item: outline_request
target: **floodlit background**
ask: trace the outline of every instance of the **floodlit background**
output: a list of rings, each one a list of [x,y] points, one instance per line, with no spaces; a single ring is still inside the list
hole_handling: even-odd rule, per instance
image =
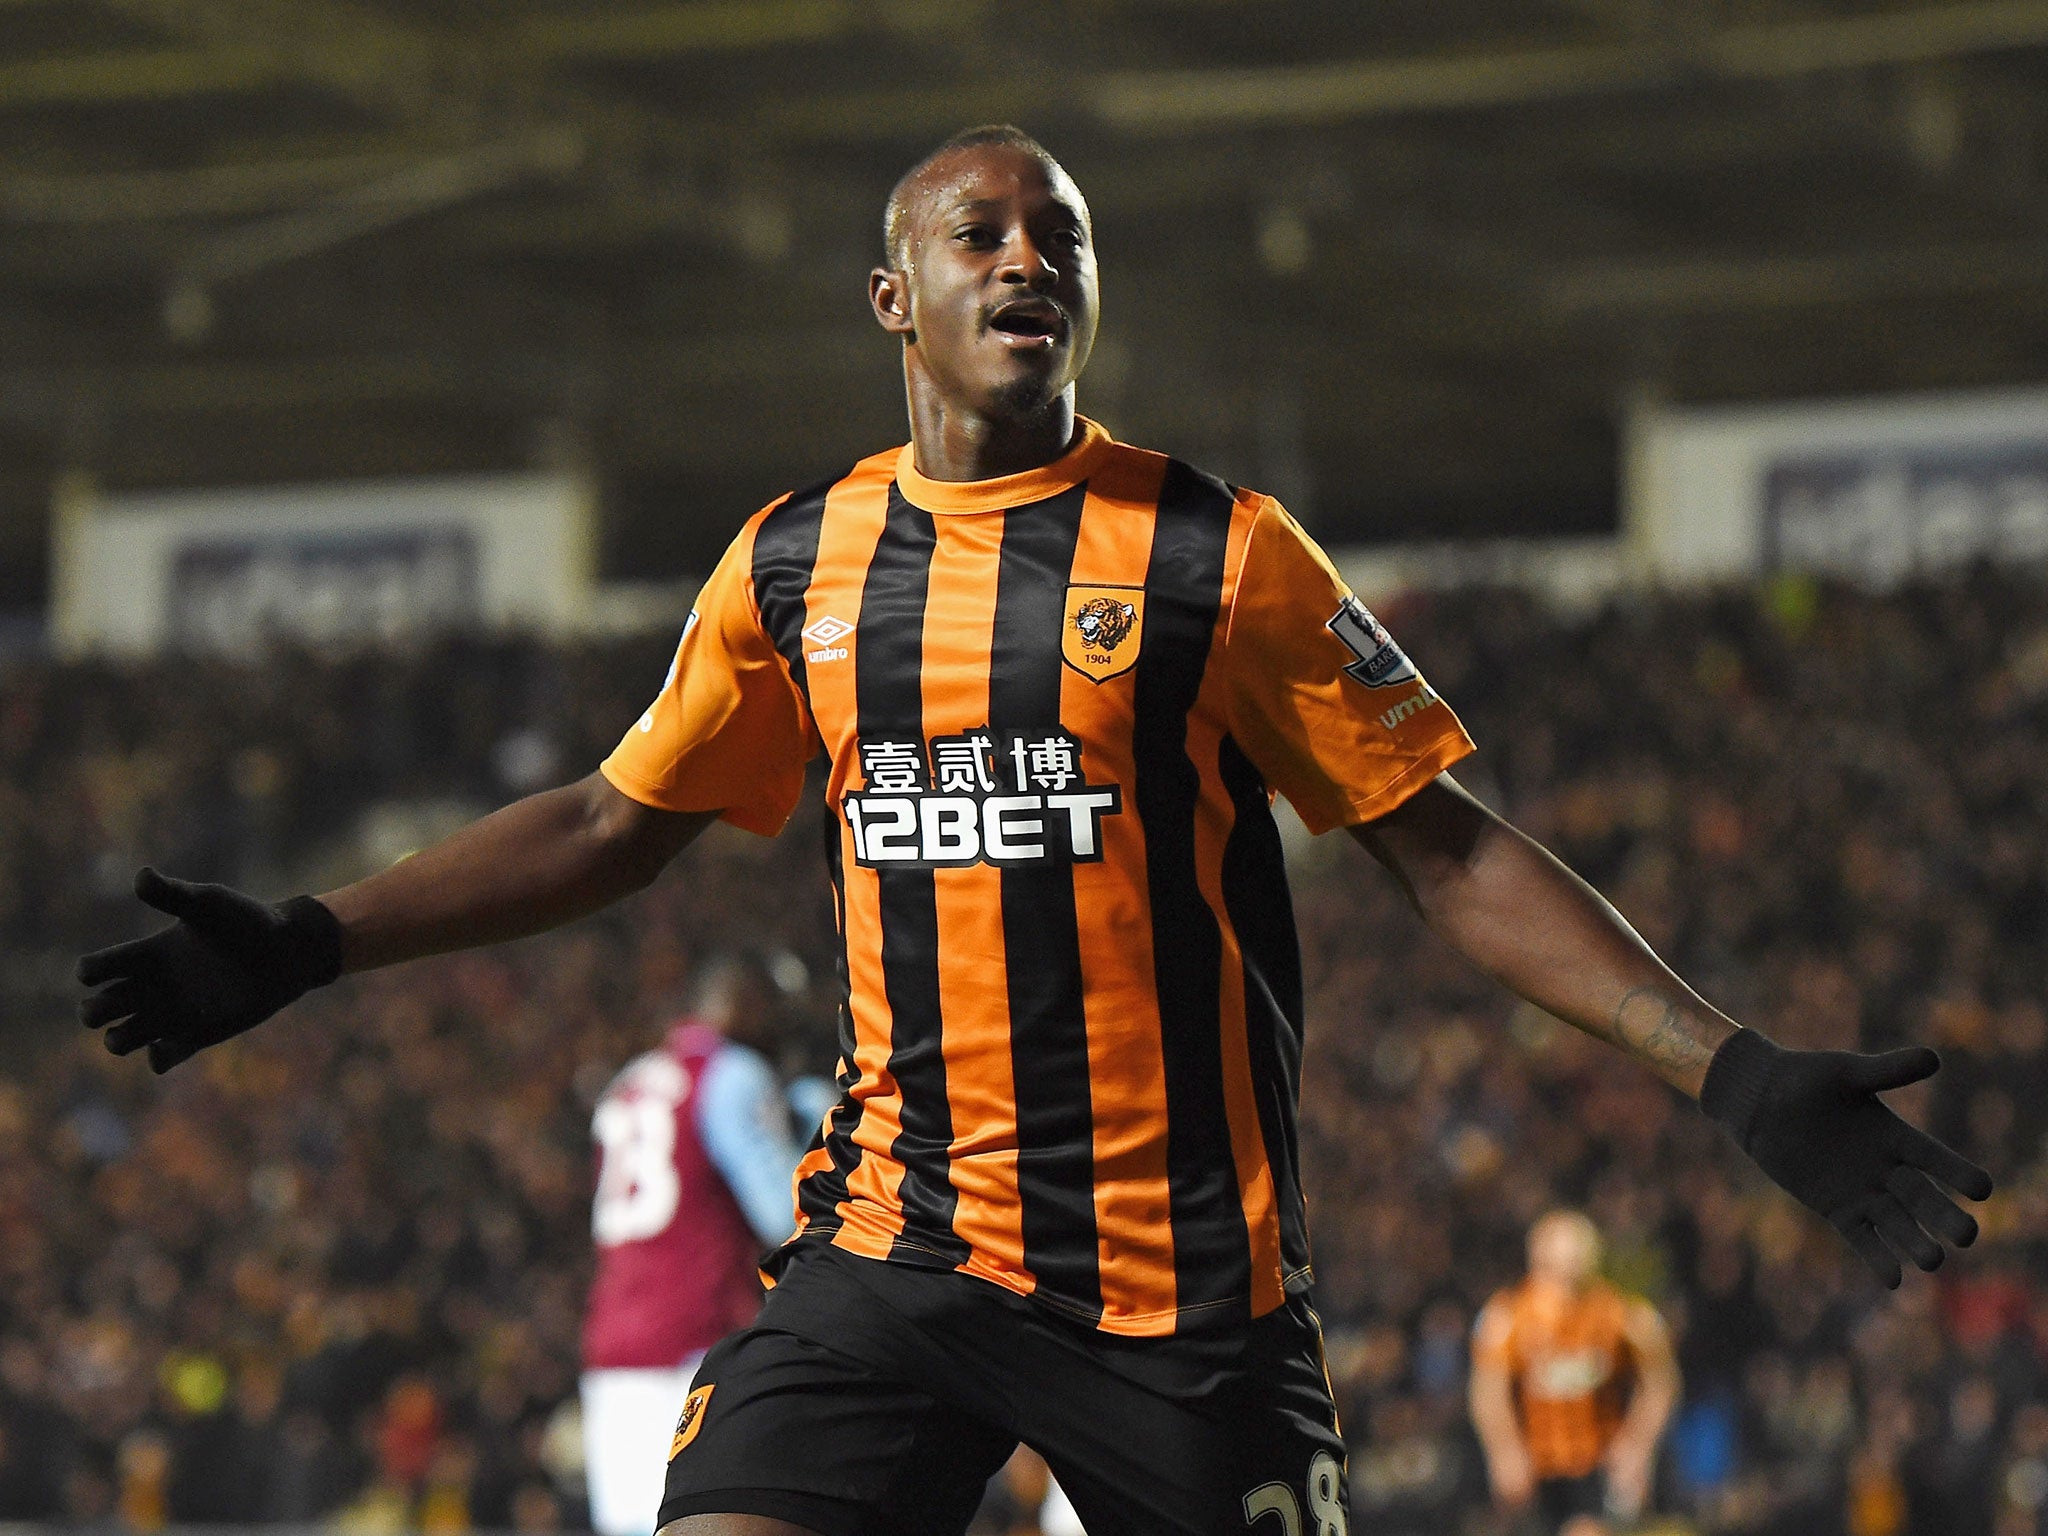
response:
[[[1712,999],[1798,1044],[1936,1042],[1950,1066],[1913,1110],[2001,1176],[1977,1254],[1886,1299],[1666,1093],[1480,984],[1432,946],[1349,844],[1295,848],[1314,1018],[1303,1144],[1359,1527],[1391,1533],[1484,1526],[1484,1492],[1461,1410],[1465,1330],[1545,1203],[1584,1202],[1611,1233],[1613,1270],[1673,1319],[1689,1386],[1659,1494],[1672,1519],[1717,1532],[2036,1536],[2048,1518],[2048,1179],[2048,581],[2048,0],[879,0],[504,0],[0,0],[0,1215],[0,1518],[120,1524],[346,1519],[355,1529],[575,1526],[583,1516],[573,1412],[592,1094],[652,1033],[705,952],[751,942],[778,956],[798,1065],[829,1064],[832,958],[813,806],[778,843],[719,837],[638,902],[559,937],[349,983],[161,1083],[73,1037],[70,957],[138,928],[125,885],[139,862],[282,894],[362,873],[506,798],[587,772],[656,688],[695,582],[755,507],[904,437],[900,372],[863,298],[888,185],[956,127],[1010,119],[1045,140],[1092,200],[1105,320],[1080,404],[1122,436],[1280,495],[1328,547],[1482,742],[1466,781],[1592,876]]]

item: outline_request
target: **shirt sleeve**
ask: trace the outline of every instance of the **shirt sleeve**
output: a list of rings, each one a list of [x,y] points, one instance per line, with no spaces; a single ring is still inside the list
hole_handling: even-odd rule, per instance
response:
[[[809,715],[783,660],[762,629],[750,586],[751,534],[757,520],[730,547],[696,600],[661,692],[600,768],[618,790],[641,803],[671,811],[716,811],[745,830],[772,836],[781,829],[800,797],[812,745]]]
[[[808,1075],[792,1079],[785,1090],[785,1098],[799,1125],[805,1127],[817,1127],[839,1100],[840,1092],[836,1084],[823,1077]]]
[[[1263,502],[1247,538],[1225,638],[1233,735],[1268,783],[1285,795],[1312,832],[1367,821],[1391,810],[1475,748],[1450,707],[1431,689],[1383,626],[1348,588],[1324,553],[1277,503]]]
[[[696,1107],[697,1131],[707,1153],[730,1189],[756,1236],[768,1247],[784,1242],[794,1227],[793,1177],[801,1152],[789,1132],[786,1106],[767,1060],[751,1049],[727,1043],[712,1057],[700,1081]]]

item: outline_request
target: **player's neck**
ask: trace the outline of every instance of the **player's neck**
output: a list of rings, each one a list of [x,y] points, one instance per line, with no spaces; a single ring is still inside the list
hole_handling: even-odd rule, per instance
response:
[[[1568,1305],[1581,1299],[1590,1291],[1594,1282],[1592,1276],[1576,1283],[1554,1275],[1535,1273],[1530,1276],[1531,1291],[1544,1303],[1560,1306]]]
[[[984,480],[1025,472],[1055,462],[1073,445],[1077,425],[1071,386],[1040,409],[1020,417],[996,416],[972,410],[914,386],[910,390],[911,437],[917,471],[933,480],[961,482]]]

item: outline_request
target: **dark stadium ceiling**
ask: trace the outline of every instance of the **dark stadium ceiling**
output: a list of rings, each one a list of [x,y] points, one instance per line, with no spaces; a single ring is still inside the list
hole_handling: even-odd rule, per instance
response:
[[[577,455],[605,485],[612,575],[697,570],[755,504],[904,433],[894,356],[864,310],[879,202],[899,168],[958,125],[1009,118],[1039,134],[1071,167],[1095,207],[1105,286],[1104,338],[1082,402],[1122,432],[1295,497],[1327,540],[1607,525],[1614,515],[1616,425],[1630,398],[1723,399],[2033,382],[2048,378],[2048,0],[1873,4],[1831,0],[849,0],[0,0],[0,516],[0,604],[36,599],[50,484],[69,468],[116,487],[501,467]]]

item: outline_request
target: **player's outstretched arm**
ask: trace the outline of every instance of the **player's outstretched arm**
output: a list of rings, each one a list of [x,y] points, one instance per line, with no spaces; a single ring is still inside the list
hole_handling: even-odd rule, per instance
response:
[[[1445,774],[1387,815],[1351,829],[1359,841],[1393,874],[1432,929],[1511,990],[1561,1019],[1628,1051],[1689,1096],[1698,1098],[1715,1050],[1739,1028],[1675,976],[1610,904],[1542,847],[1488,811]]]
[[[561,926],[643,888],[717,816],[717,811],[678,813],[651,808],[625,795],[595,772],[578,782],[514,802],[385,870],[320,897],[341,926],[343,971],[367,970],[419,957],[519,938]]]
[[[1977,1226],[1932,1180],[1977,1200],[1989,1196],[1989,1176],[1940,1142],[1900,1120],[1876,1095],[1932,1075],[1939,1059],[1924,1047],[1867,1055],[1849,1052],[1788,1050],[1712,1009],[1665,966],[1611,905],[1546,850],[1474,801],[1446,774],[1394,811],[1352,829],[1359,841],[1395,875],[1432,929],[1519,995],[1565,1021],[1623,1048],[1699,1102],[1777,1182],[1831,1222],[1889,1286],[1900,1281],[1896,1253],[1931,1271],[1943,1260],[1943,1243],[1966,1247]]]
[[[152,1068],[162,1073],[198,1051],[253,1027],[308,991],[343,973],[533,934],[575,919],[645,886],[717,813],[677,814],[640,805],[595,773],[582,781],[515,802],[374,876],[335,891],[270,905],[228,887],[174,881],[145,868],[135,883],[139,899],[177,921],[156,934],[85,956],[77,969],[81,984],[98,988],[80,1003],[82,1022],[107,1029],[107,1046],[119,1055],[147,1047]]]

